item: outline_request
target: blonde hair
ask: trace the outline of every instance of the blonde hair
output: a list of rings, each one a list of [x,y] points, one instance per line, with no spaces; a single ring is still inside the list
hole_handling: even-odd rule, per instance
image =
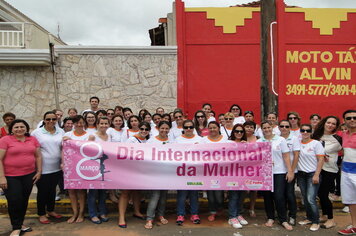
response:
[[[232,112],[228,112],[224,114],[224,118],[234,118],[235,117],[233,113]]]

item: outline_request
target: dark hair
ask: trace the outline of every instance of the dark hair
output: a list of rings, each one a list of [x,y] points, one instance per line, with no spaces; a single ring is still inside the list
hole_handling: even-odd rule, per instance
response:
[[[146,109],[141,109],[138,114],[138,115],[141,119],[142,121],[144,117],[143,116],[144,112],[145,113],[149,111]],[[141,114],[142,112],[142,116]]]
[[[120,117],[122,120],[122,125],[120,127],[121,129],[125,127],[125,124],[123,116],[119,114],[117,114],[112,117],[111,127],[114,128],[114,126],[113,121],[116,119],[114,118]]]
[[[52,111],[55,113],[58,111],[62,112],[62,113],[64,112],[60,109],[53,109]]]
[[[67,117],[63,119],[63,123],[61,127],[63,129],[65,124],[67,123],[65,122],[72,121],[74,124],[73,119],[74,118],[69,117]]]
[[[245,110],[244,115],[249,114],[251,114],[254,118],[254,112],[252,111],[246,111]]]
[[[183,127],[182,135],[183,133],[184,135],[184,127],[186,124],[187,123],[192,123],[194,127],[194,122],[192,120],[186,119],[188,120],[184,120],[182,125]]]
[[[261,122],[261,129],[262,129],[264,124],[270,124],[268,125],[273,126],[273,124],[269,121],[265,120]]]
[[[163,120],[162,122],[161,120],[157,126],[159,129],[163,124],[167,124],[171,129],[172,126],[170,122]]]
[[[76,108],[69,108],[68,111],[68,115],[71,110],[72,110],[76,112],[78,115],[78,112]]]
[[[101,110],[103,109],[96,111],[95,115],[97,120],[98,116],[100,113],[104,115],[105,116],[107,116],[107,111],[105,110]]]
[[[114,111],[119,110],[123,110],[123,107],[118,105],[116,107],[115,105]]]
[[[12,130],[14,125],[18,123],[23,123],[25,125],[26,129],[26,133],[24,135],[27,137],[31,136],[30,135],[29,130],[30,132],[30,128],[29,125],[25,120],[21,119],[17,119],[13,120],[9,126],[9,134],[12,135],[13,135],[13,134]]]
[[[176,110],[178,111],[174,111],[173,115],[175,118],[175,115],[179,113],[183,116],[183,112],[180,110]]]
[[[343,118],[345,118],[346,114],[351,113],[356,113],[356,110],[348,109],[350,110],[346,110],[343,114]]]
[[[140,117],[136,115],[132,115],[132,117],[131,115],[127,121],[127,127],[130,129],[132,129],[131,123],[131,119],[136,118],[140,124],[141,122],[141,118]]]
[[[266,115],[266,119],[268,116],[269,115],[275,115],[276,118],[278,118],[278,116],[277,112],[268,112]]]
[[[315,113],[316,114],[311,114],[309,118],[310,121],[314,116],[317,116],[320,120],[321,118],[321,116],[320,115]]]
[[[152,119],[153,121],[155,116],[159,116],[161,120],[163,118],[161,114],[157,113],[156,113],[152,115]]]
[[[96,124],[97,126],[100,122],[100,120],[107,120],[108,122],[109,123],[110,123],[109,118],[107,116],[103,116],[99,118],[96,120]]]
[[[100,103],[100,99],[96,96],[92,96],[91,98],[90,96],[89,102],[92,102],[90,101],[94,99],[98,100],[98,103]]]
[[[236,131],[234,130],[238,127],[241,127],[243,131],[243,136],[241,137],[241,141],[247,141],[246,132],[244,126],[241,124],[235,124],[232,129],[231,136],[230,134],[229,140],[236,140],[236,138],[234,134]]]
[[[224,113],[220,113],[218,116],[218,117],[226,115]]]
[[[220,127],[221,127],[219,123],[216,121],[210,121],[208,125],[209,128],[209,125],[214,124],[219,128],[219,133],[221,136]],[[209,133],[210,133],[210,132],[209,131]]]
[[[96,124],[97,117],[95,113],[96,112],[91,111],[87,111],[84,115],[85,127],[88,127],[89,126],[87,121],[87,117],[89,113],[90,114],[94,115],[95,120],[94,124]]]
[[[200,134],[201,136],[201,132],[199,127],[199,123],[197,117],[196,117],[198,113],[202,113],[204,117],[203,125],[206,129],[207,125],[207,119],[206,114],[201,110],[199,110],[195,112],[194,118],[193,122],[194,120],[194,126],[199,136]]]
[[[16,119],[16,115],[10,112],[5,113],[2,117],[4,121],[7,117],[13,117],[11,118]]]
[[[146,110],[142,115],[141,119],[142,119],[143,122],[145,118],[148,114],[152,119],[152,115]]]
[[[170,114],[166,113],[165,113],[161,116],[163,120],[164,117],[168,117],[170,124],[172,122]]]
[[[202,109],[203,108],[208,105],[208,107],[209,105],[211,109],[212,107],[213,106],[209,103],[205,103],[202,105]]]
[[[164,108],[160,107],[157,107],[156,110],[156,114],[158,109],[162,109],[164,112]]]
[[[46,124],[44,122],[47,115],[52,114],[56,116],[57,119],[57,117],[54,110],[51,111],[48,111],[44,113],[43,118],[42,124],[39,126],[42,127]]]
[[[288,122],[289,126],[291,126],[291,125],[290,121],[285,119],[286,120],[280,120],[278,123],[280,126],[281,122]]]
[[[303,124],[299,127],[301,127],[306,126],[310,128],[312,131],[312,127],[311,124],[305,124],[307,123]]]
[[[81,120],[83,120],[85,123],[85,119],[82,115],[79,115],[75,116],[73,119],[72,117],[73,123],[77,123]]]
[[[111,108],[110,108],[106,110],[106,112],[111,111],[115,112],[115,110]]]
[[[334,130],[332,131],[335,133],[340,125],[340,119],[338,117],[334,116],[326,116],[318,123],[314,130],[313,135],[312,133],[312,138],[316,140],[320,140],[323,135],[324,135],[325,127],[325,123],[326,123],[328,119],[332,118],[336,120],[336,126]]]
[[[239,105],[235,104],[231,105],[231,106],[229,110],[229,112],[232,112],[232,108],[236,106],[237,107],[241,110],[240,111],[239,116],[241,116],[242,112],[243,114],[241,107]]]
[[[131,111],[129,112],[133,113],[131,109],[132,108],[126,107],[122,109],[122,111],[123,113],[127,111]]]
[[[248,126],[253,126],[254,128],[255,129],[256,129],[256,125],[257,126],[255,122],[251,121],[247,121],[243,123],[243,127]]]
[[[149,129],[150,132],[151,128],[151,127],[149,123],[144,121],[143,121],[139,123],[138,128],[142,128],[140,127],[145,126]],[[149,133],[146,137],[147,141],[148,140],[150,136]],[[131,115],[130,119],[132,117]]]
[[[215,113],[212,109],[210,112],[211,113],[213,113],[213,117],[215,117],[216,114]]]

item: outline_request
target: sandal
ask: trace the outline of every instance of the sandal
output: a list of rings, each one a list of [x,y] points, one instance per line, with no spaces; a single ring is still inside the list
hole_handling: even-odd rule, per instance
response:
[[[286,230],[291,231],[293,230],[293,227],[292,226],[287,223],[289,222],[284,222],[281,224]]]
[[[268,219],[266,223],[265,222],[265,226],[270,227],[272,227],[274,223],[274,220],[272,219]]]
[[[162,216],[160,216],[159,219],[161,223],[161,224],[166,225],[164,224],[168,224],[168,220],[166,219]]]
[[[249,213],[250,217],[256,217],[256,214],[254,210],[249,210]]]
[[[145,229],[152,229],[153,227],[153,221],[151,220],[147,220],[145,225],[144,226]]]

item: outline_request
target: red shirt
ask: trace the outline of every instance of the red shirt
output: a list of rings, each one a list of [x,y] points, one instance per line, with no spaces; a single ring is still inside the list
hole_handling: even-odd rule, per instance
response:
[[[8,135],[7,130],[6,132],[5,127],[1,127],[0,132],[0,137],[4,137],[4,136]]]
[[[29,174],[35,172],[35,151],[40,145],[36,138],[31,136],[30,137],[26,137],[24,142],[17,140],[13,135],[9,135],[0,139],[0,149],[5,150],[6,152],[3,161],[5,176],[21,176]]]

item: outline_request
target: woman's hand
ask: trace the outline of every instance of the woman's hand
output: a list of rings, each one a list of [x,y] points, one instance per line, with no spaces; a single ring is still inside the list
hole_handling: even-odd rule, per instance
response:
[[[319,184],[319,175],[314,175],[312,179],[312,183],[315,184]]]
[[[5,176],[1,177],[0,178],[0,188],[5,189],[7,189],[7,180]]]
[[[64,141],[71,140],[71,138],[67,136],[65,136],[61,139]]]
[[[290,171],[289,171],[286,176],[286,179],[288,183],[292,182],[294,178],[294,172]]]
[[[36,184],[40,178],[41,176],[41,172],[36,172],[36,173],[33,178],[33,184]]]

